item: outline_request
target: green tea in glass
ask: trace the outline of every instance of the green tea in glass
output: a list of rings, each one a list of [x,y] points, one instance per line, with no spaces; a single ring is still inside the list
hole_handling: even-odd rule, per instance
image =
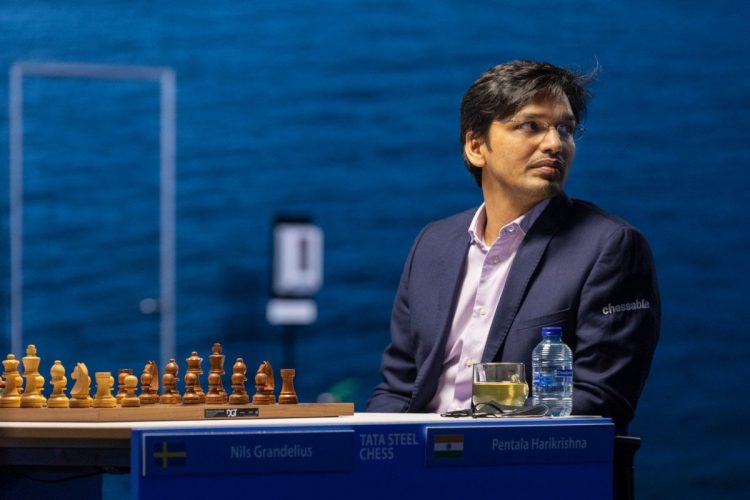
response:
[[[473,407],[483,403],[494,402],[503,406],[522,407],[528,396],[529,389],[525,379],[525,368],[523,363],[503,362],[505,363],[477,363],[473,365],[474,375],[472,389],[472,403]]]

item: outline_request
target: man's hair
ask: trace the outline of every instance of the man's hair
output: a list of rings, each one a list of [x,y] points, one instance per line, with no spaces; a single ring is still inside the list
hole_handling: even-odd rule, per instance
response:
[[[545,62],[518,60],[495,66],[486,71],[471,85],[462,99],[460,123],[460,139],[465,166],[474,177],[480,187],[483,169],[475,166],[470,162],[463,151],[467,132],[471,132],[473,137],[481,137],[487,140],[489,129],[494,120],[509,118],[526,105],[539,99],[567,97],[578,124],[585,115],[587,103],[591,93],[584,87],[595,77],[597,69],[586,75],[578,74]]]

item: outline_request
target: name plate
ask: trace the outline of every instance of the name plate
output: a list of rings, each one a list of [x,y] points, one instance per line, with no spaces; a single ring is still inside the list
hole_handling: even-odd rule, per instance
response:
[[[443,427],[428,427],[425,451],[425,465],[433,467],[453,467],[534,464],[597,462],[607,462],[612,460],[614,435],[612,425],[593,426],[565,425],[556,426],[544,425],[537,426],[525,425],[521,426],[472,426],[447,428]]]
[[[147,432],[142,435],[143,466],[142,475],[146,477],[185,475],[265,474],[270,473],[347,471],[352,469],[354,454],[354,431],[347,429],[310,432],[298,431],[233,432],[204,432],[196,431],[176,433]]]
[[[256,406],[251,408],[232,408],[210,409],[204,409],[204,418],[208,419],[217,418],[236,418],[259,417],[259,410]]]

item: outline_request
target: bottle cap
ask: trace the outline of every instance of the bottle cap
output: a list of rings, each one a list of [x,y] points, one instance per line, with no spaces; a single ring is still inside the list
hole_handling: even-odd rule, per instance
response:
[[[561,336],[562,334],[562,328],[560,327],[543,327],[541,332],[542,336],[542,337],[555,336]]]

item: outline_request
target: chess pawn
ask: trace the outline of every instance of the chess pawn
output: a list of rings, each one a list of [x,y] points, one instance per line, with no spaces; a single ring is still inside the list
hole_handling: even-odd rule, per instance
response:
[[[203,359],[197,355],[197,351],[192,351],[190,357],[186,359],[187,365],[187,372],[193,373],[196,377],[196,381],[194,385],[194,392],[198,395],[200,399],[200,403],[205,403],[205,395],[200,384],[200,377],[203,373],[201,366]]]
[[[156,403],[153,399],[151,392],[152,374],[148,371],[144,371],[141,376],[141,393],[139,397],[140,401],[142,405],[148,405]]]
[[[164,392],[160,397],[159,402],[162,404],[176,404],[180,402],[181,398],[176,388],[177,380],[177,376],[180,369],[174,359],[170,359],[165,368],[165,373],[162,378],[162,382],[164,387]]]
[[[121,404],[123,398],[126,394],[125,385],[125,379],[128,375],[132,375],[133,369],[128,368],[124,368],[119,370],[118,375],[118,391],[116,397],[117,404]]]
[[[114,383],[114,379],[111,374],[111,372],[96,372],[95,376],[97,387],[97,391],[93,401],[93,406],[96,408],[113,408],[117,405],[115,396],[114,398],[111,393]]]
[[[26,378],[26,387],[24,392],[21,396],[21,407],[26,408],[39,408],[46,406],[46,400],[41,393],[44,387],[44,378],[39,374],[38,369],[41,360],[37,355],[36,347],[31,343],[27,348],[27,355],[22,358],[24,369],[24,378]]]
[[[21,395],[20,390],[22,387],[23,380],[18,371],[18,367],[20,363],[13,354],[8,354],[6,359],[2,362],[4,369],[4,375],[6,379],[6,385],[0,401],[0,407],[5,408],[18,408],[21,404]]]
[[[67,385],[67,379],[65,376],[65,370],[60,360],[56,360],[50,370],[51,377],[50,382],[53,388],[47,403],[49,408],[67,408],[70,406],[69,399],[64,392]]]
[[[230,405],[241,405],[249,403],[249,395],[248,395],[244,385],[247,380],[246,373],[247,367],[242,358],[238,358],[233,367],[231,379],[233,391],[228,400]]]
[[[93,399],[89,396],[90,386],[90,376],[87,368],[85,364],[81,362],[78,362],[72,374],[72,377],[76,382],[70,392],[70,408],[90,408],[93,404]]]
[[[121,400],[122,407],[140,407],[141,403],[139,397],[135,395],[136,390],[138,382],[138,378],[131,374],[126,374],[123,381],[124,389],[125,393]]]
[[[222,404],[225,402],[224,399],[219,391],[219,387],[221,384],[221,375],[216,372],[211,372],[208,377],[209,389],[206,395],[206,404]]]
[[[185,385],[186,391],[182,398],[182,403],[188,405],[197,404],[201,404],[202,400],[200,396],[196,393],[197,375],[192,372],[187,372],[184,378]]]
[[[279,404],[297,404],[298,402],[293,383],[293,379],[295,375],[295,369],[281,369],[280,372],[282,379],[282,386],[278,400]]]

